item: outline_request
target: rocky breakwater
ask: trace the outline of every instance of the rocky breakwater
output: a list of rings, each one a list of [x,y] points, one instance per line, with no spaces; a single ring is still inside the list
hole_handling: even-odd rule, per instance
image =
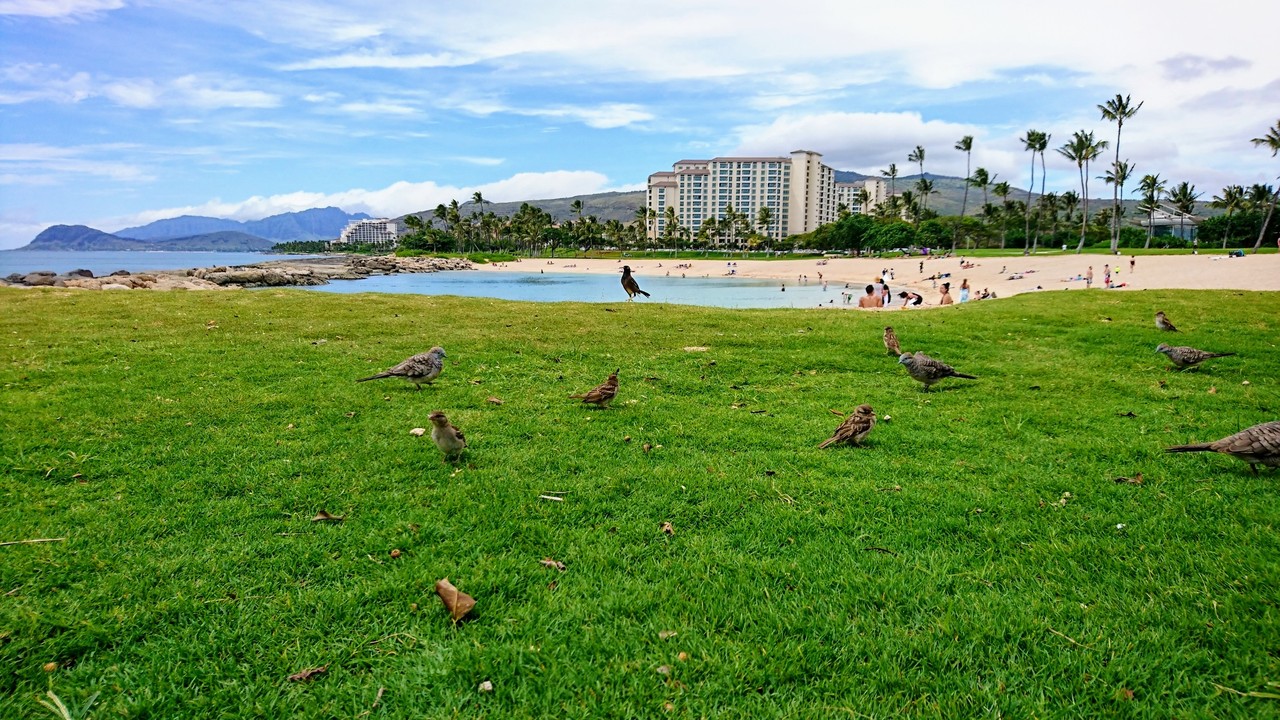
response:
[[[121,270],[99,278],[88,270],[76,270],[63,274],[46,271],[12,274],[0,280],[0,286],[73,288],[103,290],[158,289],[226,289],[322,285],[334,280],[356,280],[375,275],[402,273],[426,273],[450,270],[469,270],[474,268],[469,260],[458,258],[441,258],[343,255],[273,261],[241,266],[218,266],[206,268],[138,273]]]

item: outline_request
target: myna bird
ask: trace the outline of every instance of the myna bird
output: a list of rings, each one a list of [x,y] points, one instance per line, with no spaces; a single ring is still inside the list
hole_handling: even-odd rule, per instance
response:
[[[585,393],[570,395],[570,399],[580,399],[584,403],[590,403],[602,407],[607,407],[608,403],[616,396],[618,389],[618,378],[619,368],[610,375],[605,382]]]
[[[417,354],[383,372],[356,381],[360,382],[391,377],[397,377],[414,384],[420,391],[422,383],[430,384],[441,372],[443,368],[443,360],[446,356],[444,349],[438,346],[431,348],[428,352]]]
[[[467,446],[464,435],[459,429],[452,425],[443,412],[435,411],[429,415],[429,419],[432,424],[431,436],[436,445],[443,453],[447,461],[458,456]]]
[[[924,384],[924,390],[928,391],[931,385],[949,377],[968,379],[978,379],[974,376],[956,372],[951,366],[936,360],[920,352],[913,354],[903,353],[899,358],[899,363],[905,366],[911,377]]]
[[[1221,353],[1215,353],[1204,351],[1188,346],[1172,346],[1162,343],[1157,346],[1155,351],[1166,355],[1173,364],[1180,370],[1190,367],[1194,367],[1209,359],[1222,357],[1235,356],[1233,352]]]
[[[1256,476],[1258,464],[1274,467],[1280,467],[1280,421],[1272,421],[1256,425],[1214,442],[1174,446],[1166,448],[1166,452],[1174,453],[1187,452],[1215,452],[1230,455],[1249,464],[1252,471]]]
[[[1171,332],[1178,332],[1178,330],[1168,319],[1163,311],[1157,311],[1155,315],[1155,325],[1159,330]]]
[[[642,290],[633,276],[629,267],[624,265],[621,270],[622,274],[621,281],[622,286],[628,295],[628,301],[632,301],[637,293],[646,297],[650,297],[649,293]]]
[[[818,448],[825,448],[833,444],[844,443],[859,445],[876,424],[877,417],[870,405],[862,404],[855,409],[836,430],[832,436],[820,444]]]

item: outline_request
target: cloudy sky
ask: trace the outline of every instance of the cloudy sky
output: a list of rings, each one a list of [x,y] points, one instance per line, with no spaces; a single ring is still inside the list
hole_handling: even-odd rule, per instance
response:
[[[935,0],[895,3],[794,0],[780,4],[717,0],[421,2],[369,0],[0,0],[0,249],[20,246],[51,224],[85,224],[109,231],[183,213],[247,219],[330,204],[383,217],[425,209],[481,191],[489,201],[510,201],[642,188],[648,175],[684,158],[815,150],[834,168],[875,174],[892,163],[911,173],[907,155],[917,144],[926,148],[926,172],[964,176],[964,155],[952,148],[961,135],[975,135],[974,163],[1021,187],[1029,180],[1029,159],[1018,140],[1030,127],[1051,133],[1054,148],[1082,128],[1114,141],[1115,126],[1100,120],[1096,105],[1122,92],[1145,105],[1124,127],[1122,153],[1143,173],[1193,182],[1210,196],[1229,183],[1275,182],[1280,161],[1248,143],[1280,120],[1280,58],[1274,48],[1280,5],[1256,0],[1040,3]],[[1076,167],[1050,154],[1049,183],[1064,190],[1076,184]]]

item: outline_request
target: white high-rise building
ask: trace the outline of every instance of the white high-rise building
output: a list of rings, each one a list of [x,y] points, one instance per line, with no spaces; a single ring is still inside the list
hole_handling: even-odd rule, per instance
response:
[[[335,244],[346,244],[350,243],[363,244],[389,244],[394,245],[398,239],[398,228],[396,223],[389,219],[364,219],[350,222],[341,233]]]
[[[666,229],[668,208],[674,209],[679,224],[696,235],[708,218],[723,220],[729,208],[745,217],[752,230],[775,240],[813,230],[836,219],[836,195],[833,169],[820,162],[820,153],[798,149],[789,156],[759,157],[719,157],[708,160],[682,160],[674,164],[672,171],[649,175],[646,199],[647,207],[657,216],[648,223],[647,234],[650,239],[662,238]],[[760,224],[760,210],[768,208],[769,223],[766,227]],[[726,233],[720,233],[720,241],[726,240]]]
[[[887,200],[889,192],[888,185],[885,181],[875,178],[868,178],[847,183],[839,182],[835,183],[837,205],[844,204],[852,213],[870,214],[874,212],[876,207]],[[861,190],[867,190],[867,200],[865,204],[861,201]]]

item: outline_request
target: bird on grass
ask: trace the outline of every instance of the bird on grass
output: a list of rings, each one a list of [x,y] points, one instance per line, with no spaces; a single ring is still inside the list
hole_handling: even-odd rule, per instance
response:
[[[414,384],[419,391],[423,383],[430,384],[441,372],[443,368],[443,359],[447,357],[443,348],[437,346],[432,348],[427,352],[414,355],[395,366],[382,372],[356,381],[360,382],[391,377],[397,377]]]
[[[920,352],[913,354],[907,353],[902,353],[899,358],[899,363],[904,365],[910,375],[924,385],[924,391],[928,391],[930,386],[946,378],[951,377],[976,380],[975,376],[956,372],[951,366],[936,360]]]
[[[876,415],[870,405],[862,404],[854,410],[835,431],[831,437],[820,444],[818,448],[825,448],[833,444],[844,443],[860,445],[876,424]]]
[[[1215,353],[1204,351],[1188,346],[1172,346],[1162,343],[1157,346],[1155,351],[1166,355],[1173,364],[1180,370],[1190,367],[1194,367],[1206,360],[1214,358],[1234,356],[1233,352],[1221,353]]]
[[[1166,448],[1166,452],[1174,453],[1187,452],[1216,452],[1230,455],[1247,463],[1256,476],[1258,464],[1273,467],[1280,467],[1280,421],[1272,421],[1256,425],[1214,442],[1181,445]]]
[[[446,462],[460,455],[467,446],[464,434],[450,422],[444,413],[440,411],[434,411],[428,416],[432,426],[431,437],[439,449],[443,452]]]
[[[1171,332],[1178,332],[1178,330],[1168,319],[1163,311],[1157,311],[1155,315],[1155,325],[1159,330]]]
[[[898,339],[894,330],[891,326],[886,326],[884,332],[883,341],[888,353],[897,356],[901,355],[902,353]]]
[[[621,270],[622,273],[621,282],[623,289],[628,293],[628,302],[633,301],[636,294],[641,294],[646,297],[650,297],[649,293],[642,290],[633,276],[629,267],[624,265]]]
[[[605,382],[585,393],[569,395],[570,399],[579,399],[584,403],[590,403],[602,407],[607,407],[608,403],[616,396],[618,389],[618,378],[619,368],[610,375]]]

